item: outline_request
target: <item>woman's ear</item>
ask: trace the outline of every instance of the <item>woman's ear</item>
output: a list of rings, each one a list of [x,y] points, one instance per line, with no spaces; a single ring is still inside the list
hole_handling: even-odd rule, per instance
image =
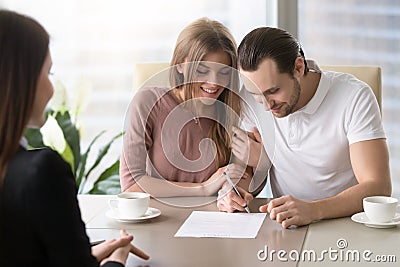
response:
[[[183,74],[184,72],[185,64],[188,62],[188,58],[186,57],[182,63],[176,65],[176,68],[179,73]]]
[[[181,74],[183,74],[183,69],[182,62],[181,64],[177,64],[176,67],[177,71]]]
[[[305,65],[304,58],[302,57],[297,57],[295,61],[294,71],[293,73],[294,77],[299,78],[301,78],[304,74]]]

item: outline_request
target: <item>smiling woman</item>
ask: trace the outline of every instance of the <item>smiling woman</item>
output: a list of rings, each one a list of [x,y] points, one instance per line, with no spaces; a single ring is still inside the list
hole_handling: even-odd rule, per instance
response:
[[[231,59],[229,54],[222,50],[208,53],[201,59],[192,76],[190,73],[192,65],[197,65],[197,63],[190,62],[187,65],[188,59],[183,63],[177,65],[177,70],[185,77],[192,77],[194,80],[185,82],[187,87],[190,87],[190,83],[193,83],[193,91],[190,98],[197,98],[206,105],[212,105],[224,91],[224,88],[229,87],[232,78],[231,65]],[[187,90],[178,89],[185,84],[179,84],[172,92],[182,101],[184,101]]]
[[[203,18],[188,25],[179,35],[171,62],[170,74],[171,88],[145,87],[136,94],[131,104],[125,125],[124,147],[121,159],[121,183],[124,191],[146,191],[154,197],[167,196],[186,196],[215,195],[225,182],[222,172],[226,170],[233,179],[245,178],[241,181],[244,187],[248,186],[249,181],[243,167],[232,163],[230,156],[230,139],[232,127],[237,125],[241,107],[238,91],[237,58],[236,43],[227,28],[219,22]]]

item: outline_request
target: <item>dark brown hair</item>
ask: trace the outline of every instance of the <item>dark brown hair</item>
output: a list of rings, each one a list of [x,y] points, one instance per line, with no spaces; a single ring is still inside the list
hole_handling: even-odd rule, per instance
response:
[[[45,30],[38,22],[31,18],[8,10],[0,10],[0,114],[0,188],[10,159],[16,152],[18,148],[20,140],[29,121],[33,106],[39,76],[46,57],[48,52],[49,36]]]
[[[246,35],[240,44],[238,50],[240,67],[246,71],[256,71],[261,61],[267,58],[271,59],[276,63],[280,73],[286,73],[293,76],[296,58],[301,57],[305,59],[303,50],[301,48],[297,40],[289,33],[281,29],[268,27],[261,27],[252,31]],[[305,66],[304,74],[306,75],[308,71],[306,60],[304,60]]]

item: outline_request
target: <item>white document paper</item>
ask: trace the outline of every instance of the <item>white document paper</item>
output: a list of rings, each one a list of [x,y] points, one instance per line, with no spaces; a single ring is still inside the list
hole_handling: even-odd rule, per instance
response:
[[[175,237],[205,237],[228,238],[255,238],[266,216],[266,213],[233,213],[217,212],[197,211],[193,211],[179,229],[175,235]]]

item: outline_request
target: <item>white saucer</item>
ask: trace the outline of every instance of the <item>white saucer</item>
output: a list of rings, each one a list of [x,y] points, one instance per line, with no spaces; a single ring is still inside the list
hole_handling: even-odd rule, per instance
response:
[[[395,227],[395,226],[400,224],[400,213],[396,213],[395,217],[389,222],[382,223],[372,222],[369,220],[365,213],[366,212],[359,212],[361,213],[354,214],[351,218],[354,222],[361,223],[369,227],[376,228],[386,228]]]
[[[161,211],[160,210],[155,208],[149,207],[145,214],[140,217],[134,218],[124,218],[112,210],[111,209],[106,212],[105,215],[109,218],[123,222],[138,222],[153,218],[158,217],[161,213]]]

